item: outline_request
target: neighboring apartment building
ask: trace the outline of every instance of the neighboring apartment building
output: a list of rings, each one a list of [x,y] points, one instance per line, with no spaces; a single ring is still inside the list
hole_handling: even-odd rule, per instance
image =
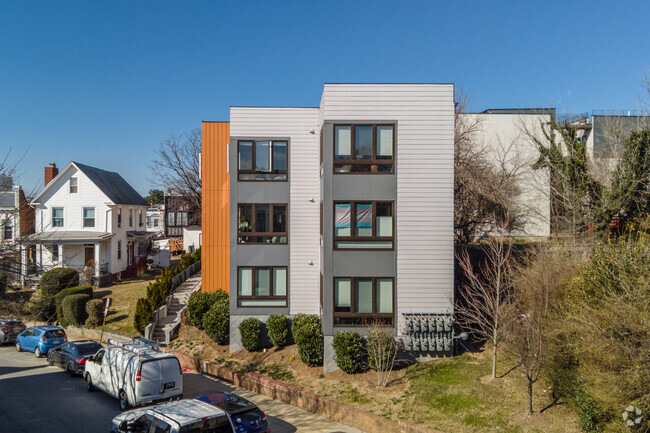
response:
[[[183,229],[189,227],[201,227],[201,212],[195,204],[182,195],[172,193],[169,191],[164,197],[164,236],[168,238],[183,238]]]
[[[397,332],[418,356],[450,354],[452,341],[451,318],[453,307],[453,215],[454,89],[452,84],[325,84],[319,108],[231,107],[229,146],[224,146],[216,124],[204,123],[203,182],[224,188],[223,165],[229,175],[230,197],[213,193],[216,203],[208,203],[204,194],[204,207],[212,206],[218,214],[229,207],[229,270],[231,294],[231,351],[242,348],[237,325],[246,317],[255,316],[263,320],[270,314],[321,314],[325,339],[325,370],[336,369],[331,344],[335,332],[350,329],[363,331],[366,322],[377,321]],[[203,255],[208,261],[212,251],[219,251],[221,267],[225,262],[224,246],[216,246],[205,232]],[[210,148],[229,154],[229,160],[221,162],[221,171],[213,170]],[[414,323],[421,318],[441,326],[415,330]]]
[[[21,261],[22,247],[19,242],[20,238],[34,233],[34,209],[30,207],[21,186],[13,185],[13,180],[11,176],[0,176],[0,272],[7,274],[11,280],[16,280],[21,272]]]
[[[547,239],[550,235],[550,176],[547,169],[533,170],[532,165],[540,158],[537,146],[528,134],[543,138],[543,129],[555,116],[555,109],[549,108],[523,109],[489,109],[479,113],[460,114],[465,117],[464,123],[474,130],[473,143],[493,162],[495,169],[507,172],[517,177],[521,195],[515,198],[513,211],[520,215],[525,223],[521,229],[510,232],[510,236],[529,239]],[[485,232],[489,234],[495,232],[494,227],[485,227]]]
[[[31,204],[36,211],[35,219],[36,229],[34,234],[23,239],[22,244],[34,246],[34,257],[23,256],[23,262],[33,264],[39,274],[54,267],[66,267],[89,271],[96,282],[101,285],[113,279],[135,275],[146,268],[146,259],[150,235],[145,229],[145,219],[148,203],[118,174],[70,161],[60,172],[54,163],[45,168],[45,186],[34,198]]]
[[[159,205],[148,208],[146,214],[146,230],[152,233],[156,236],[162,237],[164,234],[164,222],[165,214],[163,206]]]

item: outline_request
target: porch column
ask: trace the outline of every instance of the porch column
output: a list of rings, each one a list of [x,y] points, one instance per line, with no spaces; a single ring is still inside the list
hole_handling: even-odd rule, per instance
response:
[[[100,244],[95,242],[94,247],[94,258],[95,276],[99,278],[100,272]]]
[[[59,264],[58,266],[62,268],[64,267],[63,245],[64,244],[58,244],[57,247],[58,250]]]
[[[20,274],[21,288],[24,289],[25,287],[25,281],[27,273],[27,252],[28,248],[26,248],[26,245],[21,245],[21,250],[20,255],[21,259]]]

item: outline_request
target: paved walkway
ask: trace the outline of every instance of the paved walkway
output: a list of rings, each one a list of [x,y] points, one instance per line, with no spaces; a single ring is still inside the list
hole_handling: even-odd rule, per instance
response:
[[[292,433],[296,432],[323,433],[363,433],[362,431],[301,409],[294,406],[233,385],[229,383],[209,376],[196,373],[183,373],[184,390],[191,389],[191,392],[183,395],[191,398],[210,393],[219,392],[232,392],[253,402],[266,413],[272,433]]]
[[[188,300],[194,289],[201,285],[201,272],[198,272],[183,283],[175,290],[168,308],[167,316],[159,322],[154,330],[152,339],[161,342],[165,342],[165,329],[171,327],[177,316],[177,312],[184,308]]]

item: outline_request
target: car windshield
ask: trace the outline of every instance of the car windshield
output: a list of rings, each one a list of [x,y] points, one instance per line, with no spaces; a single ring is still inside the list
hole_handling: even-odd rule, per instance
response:
[[[88,342],[90,343],[80,343],[76,344],[76,346],[80,355],[85,356],[91,355],[95,354],[98,350],[102,348],[102,346],[98,343],[92,342]]]
[[[63,330],[50,330],[45,333],[45,337],[48,338],[60,338],[65,337],[65,334]]]

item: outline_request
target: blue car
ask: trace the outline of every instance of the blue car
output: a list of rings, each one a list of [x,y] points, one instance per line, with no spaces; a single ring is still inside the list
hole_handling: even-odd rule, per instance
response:
[[[48,325],[43,326],[36,326],[28,328],[17,336],[15,345],[17,351],[33,351],[36,357],[38,358],[46,354],[51,349],[58,347],[68,341],[64,330],[58,326]]]
[[[256,405],[249,401],[232,393],[223,392],[200,396],[195,399],[209,403],[222,409],[228,414],[237,433],[270,433],[270,428],[265,413],[259,409]]]

